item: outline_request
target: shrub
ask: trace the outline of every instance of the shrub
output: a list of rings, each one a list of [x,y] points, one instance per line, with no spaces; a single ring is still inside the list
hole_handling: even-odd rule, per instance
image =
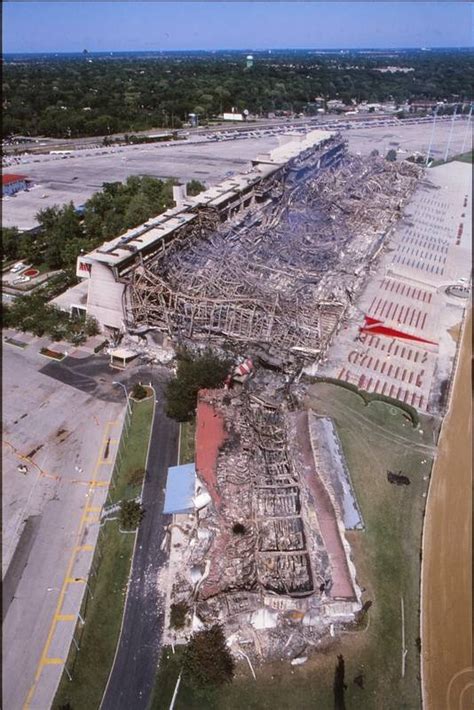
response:
[[[94,336],[100,334],[100,329],[97,320],[93,317],[87,315],[84,326],[87,336]]]
[[[135,383],[132,389],[132,397],[137,400],[141,400],[148,396],[148,393],[145,387],[144,387],[139,383]]]
[[[143,519],[144,511],[139,503],[135,501],[122,501],[120,509],[119,522],[120,520],[120,527],[124,530],[135,530]]]

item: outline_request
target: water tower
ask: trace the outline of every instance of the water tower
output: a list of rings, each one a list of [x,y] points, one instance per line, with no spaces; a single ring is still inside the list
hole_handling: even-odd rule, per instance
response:
[[[246,68],[248,69],[252,67],[253,66],[253,62],[254,60],[253,55],[248,54],[246,58]]]

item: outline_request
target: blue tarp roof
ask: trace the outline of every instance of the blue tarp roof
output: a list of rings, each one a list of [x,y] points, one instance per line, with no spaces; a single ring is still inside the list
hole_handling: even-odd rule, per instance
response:
[[[195,492],[195,463],[171,467],[168,470],[164,508],[163,513],[182,513],[191,512],[194,508],[193,499]]]

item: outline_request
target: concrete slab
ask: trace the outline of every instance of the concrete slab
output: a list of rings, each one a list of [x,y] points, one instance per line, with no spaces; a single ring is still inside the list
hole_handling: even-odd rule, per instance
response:
[[[471,226],[463,216],[471,213],[470,183],[471,165],[459,162],[453,162],[428,170],[385,248],[385,253],[369,275],[364,289],[328,352],[326,363],[311,371],[353,383],[362,389],[394,397],[423,411],[438,414],[443,405],[443,390],[449,381],[456,351],[456,341],[451,332],[462,321],[466,299],[451,297],[446,289],[453,283],[469,284],[471,267]],[[415,262],[401,263],[400,256],[405,245],[413,246],[418,238],[421,245]],[[390,337],[367,327],[361,332],[365,316],[370,316],[394,334]],[[449,268],[437,270],[426,268],[443,248]],[[458,223],[464,219],[462,237],[458,238]],[[437,232],[431,229],[428,218],[434,222]]]
[[[30,707],[45,710],[50,704],[63,667],[49,665],[45,658],[66,657],[74,624],[64,624],[57,616],[63,614],[77,614],[85,587],[84,582],[68,584],[68,575],[86,578],[92,554],[81,549],[85,544],[94,546],[98,531],[98,512],[106,497],[106,488],[95,485],[95,481],[106,484],[111,472],[115,444],[111,444],[110,461],[103,463],[104,447],[108,438],[119,439],[124,403],[99,399],[39,372],[46,362],[38,353],[44,339],[31,339],[31,344],[23,350],[11,347],[4,349],[3,367],[5,404],[3,414],[3,575],[9,567],[26,521],[32,516],[41,516],[30,541],[26,564],[23,558],[15,582],[15,590],[4,620],[3,691],[3,708],[22,708],[28,697],[31,702]],[[25,476],[17,470],[18,463],[24,463],[29,470]],[[37,673],[38,683],[33,684]]]

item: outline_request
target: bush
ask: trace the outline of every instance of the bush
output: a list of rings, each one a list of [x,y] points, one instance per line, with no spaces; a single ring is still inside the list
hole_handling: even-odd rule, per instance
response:
[[[189,608],[187,604],[183,602],[178,603],[173,603],[170,608],[170,627],[174,629],[181,629],[185,626],[186,620],[186,616],[189,612]]]
[[[137,400],[141,400],[147,397],[148,393],[145,387],[144,387],[139,383],[135,383],[132,389],[132,397]]]
[[[179,354],[177,374],[168,384],[165,391],[166,405],[166,412],[168,416],[181,422],[188,421],[194,416],[197,400],[198,390],[205,388],[214,388],[222,385],[230,369],[231,361],[221,359],[208,350],[203,354],[194,358],[186,352]]]
[[[94,336],[100,334],[100,329],[97,320],[93,317],[87,316],[84,324],[85,332],[88,336]]]
[[[135,530],[140,523],[144,515],[144,511],[139,503],[135,501],[121,501],[119,520],[121,529],[126,530]]]
[[[183,673],[193,686],[200,688],[208,686],[218,686],[233,680],[235,666],[235,662],[227,646],[223,630],[221,625],[215,624],[210,628],[194,633],[185,649],[183,663]]]
[[[195,196],[206,190],[206,186],[198,180],[193,179],[187,183],[186,188],[187,195],[191,196]]]

